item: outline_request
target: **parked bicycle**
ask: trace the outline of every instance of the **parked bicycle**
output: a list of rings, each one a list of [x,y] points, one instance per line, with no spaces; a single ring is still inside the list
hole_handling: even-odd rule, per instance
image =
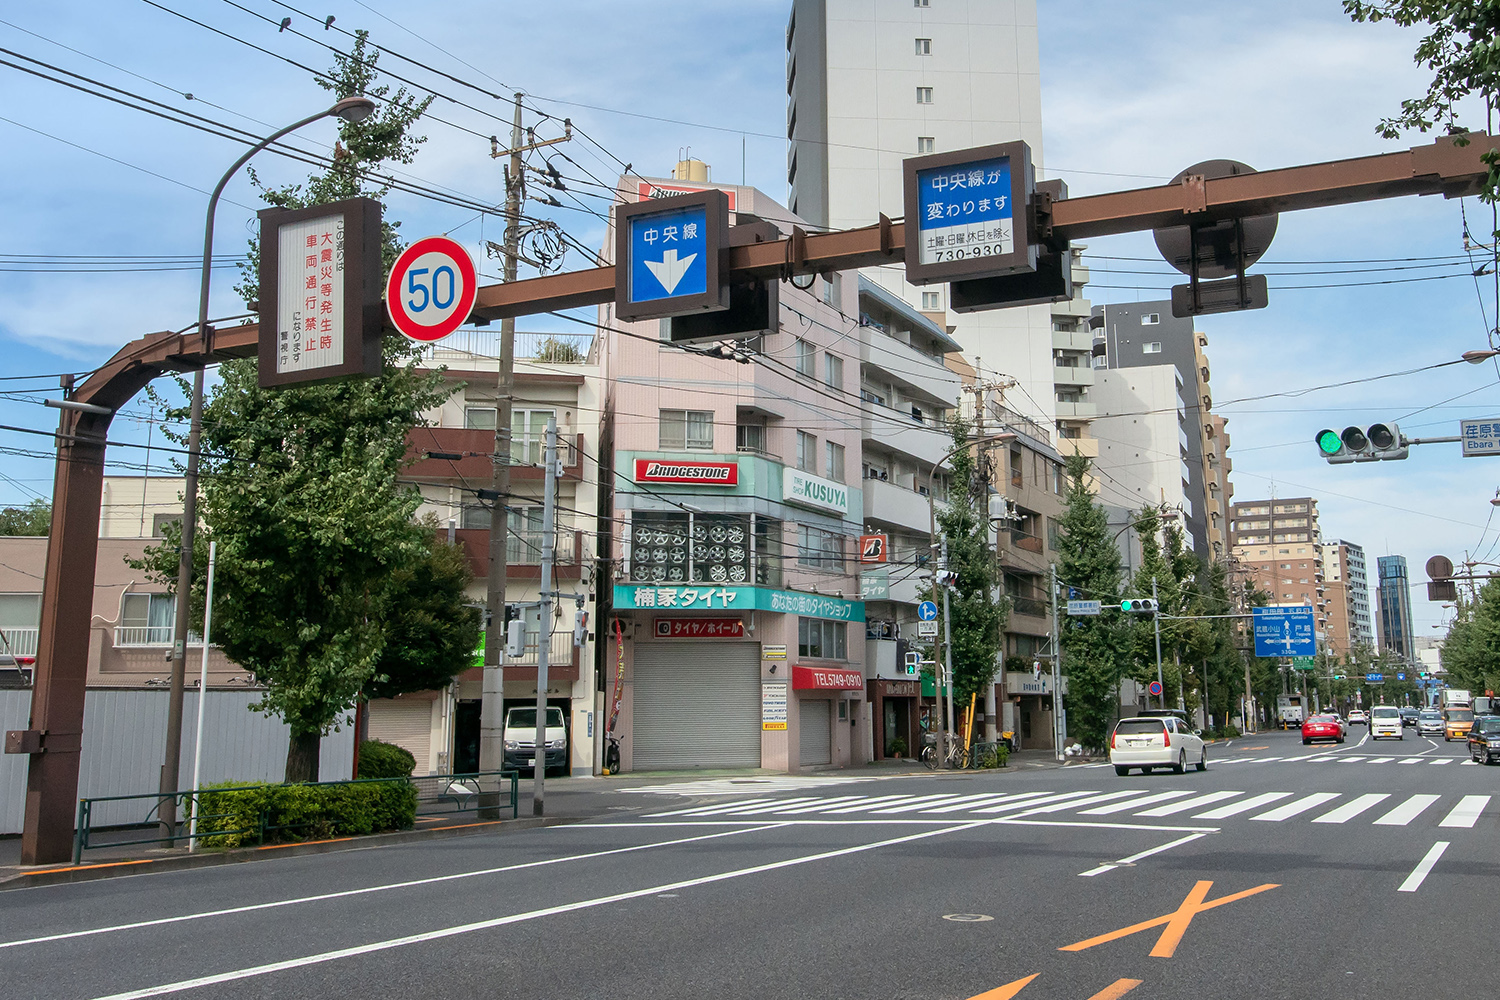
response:
[[[954,740],[949,746],[946,754],[940,754],[934,737],[934,742],[924,746],[921,755],[921,762],[931,770],[946,769],[963,769],[969,766],[969,750]]]

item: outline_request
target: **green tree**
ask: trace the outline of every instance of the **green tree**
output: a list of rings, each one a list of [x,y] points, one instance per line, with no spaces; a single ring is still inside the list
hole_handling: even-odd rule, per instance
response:
[[[998,670],[1002,631],[1008,614],[1008,602],[998,594],[994,557],[988,538],[988,481],[979,469],[973,453],[965,445],[968,439],[968,424],[955,420],[951,428],[956,451],[951,460],[951,486],[946,506],[937,514],[938,525],[947,544],[948,568],[958,575],[948,595],[955,704],[965,710],[973,696],[982,694]],[[941,595],[934,592],[934,600],[941,600]]]
[[[22,507],[8,507],[0,510],[0,536],[49,536],[51,517],[51,504],[45,500],[37,499]]]
[[[1425,133],[1439,126],[1452,135],[1470,131],[1457,122],[1456,105],[1467,96],[1478,95],[1493,106],[1500,91],[1500,10],[1499,0],[1343,0],[1343,8],[1356,23],[1390,21],[1404,27],[1423,25],[1430,29],[1414,52],[1414,61],[1434,73],[1425,94],[1402,102],[1400,115],[1382,120],[1377,127],[1378,134],[1393,139],[1410,130]],[[1500,196],[1500,152],[1492,148],[1482,158],[1491,168],[1480,199],[1494,203]]]
[[[1455,619],[1450,626],[1440,654],[1450,686],[1482,692],[1500,687],[1500,580],[1492,578],[1482,586],[1472,598],[1460,595]]]
[[[423,619],[440,613],[445,598],[454,622],[470,619],[452,585],[451,556],[433,548],[432,530],[412,521],[421,496],[398,478],[406,461],[406,437],[422,413],[445,398],[440,374],[417,368],[415,351],[395,337],[385,344],[383,372],[375,378],[274,390],[259,388],[254,361],[228,361],[204,411],[201,510],[207,535],[218,542],[214,639],[267,690],[255,709],[284,718],[291,730],[285,774],[288,781],[316,780],[320,741],[371,684],[399,690],[405,683],[422,683],[454,664],[451,646],[464,644],[461,635],[435,636]],[[331,79],[318,81],[339,99],[362,92],[381,100],[379,111],[361,123],[342,123],[332,167],[302,184],[262,192],[272,205],[293,208],[362,195],[380,198],[386,189],[366,187],[369,176],[383,162],[410,163],[422,139],[410,132],[429,102],[374,85],[376,60],[361,32],[350,56],[338,55]],[[410,597],[426,574],[445,579],[438,603],[418,608]],[[150,566],[175,565],[177,537],[169,537],[142,562]],[[252,241],[251,262],[238,289],[249,301],[257,296],[258,246]],[[395,224],[385,225],[383,253],[387,270],[400,251]],[[423,677],[407,682],[398,668],[415,662]],[[411,655],[424,633],[429,641],[420,657]],[[169,585],[176,571],[156,575]]]
[[[1100,600],[1107,610],[1100,616],[1070,616],[1059,622],[1064,668],[1069,681],[1068,712],[1070,734],[1088,748],[1104,747],[1105,734],[1117,711],[1119,681],[1131,655],[1124,649],[1133,639],[1131,627],[1107,608],[1121,597],[1122,574],[1120,554],[1109,531],[1108,516],[1090,488],[1089,459],[1076,454],[1068,458],[1066,467],[1069,483],[1061,526],[1058,573],[1063,584],[1079,589],[1087,598]]]

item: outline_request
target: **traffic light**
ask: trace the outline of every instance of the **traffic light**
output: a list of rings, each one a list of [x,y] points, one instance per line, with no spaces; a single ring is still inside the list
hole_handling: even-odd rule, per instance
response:
[[[921,658],[920,653],[914,651],[905,653],[904,661],[899,668],[899,672],[905,676],[912,677],[918,676]]]
[[[1126,599],[1121,602],[1120,606],[1122,611],[1143,614],[1154,614],[1158,611],[1157,601],[1153,599]]]
[[[952,587],[956,586],[958,578],[958,572],[951,570],[938,570],[935,574],[935,582],[938,587]]]
[[[1329,464],[1404,459],[1408,457],[1409,449],[1396,424],[1376,423],[1364,428],[1353,426],[1347,427],[1340,433],[1328,428],[1319,431],[1315,436],[1315,441],[1322,455]]]

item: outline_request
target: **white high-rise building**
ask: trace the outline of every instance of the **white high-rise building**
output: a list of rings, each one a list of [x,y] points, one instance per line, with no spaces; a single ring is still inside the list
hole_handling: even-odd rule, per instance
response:
[[[1021,139],[1030,146],[1034,165],[1043,162],[1036,0],[795,0],[787,34],[789,208],[814,224],[835,229],[855,228],[904,215],[902,160],[914,156]],[[1006,394],[1005,405],[1052,428],[1057,418],[1051,310],[1046,305],[964,314],[949,313],[945,285],[918,287],[907,284],[899,267],[869,269],[863,273],[952,331],[983,378],[1003,373],[1019,383]]]

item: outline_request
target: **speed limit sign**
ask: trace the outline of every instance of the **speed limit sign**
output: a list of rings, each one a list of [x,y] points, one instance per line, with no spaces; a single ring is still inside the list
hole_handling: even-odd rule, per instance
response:
[[[449,335],[468,319],[477,295],[477,272],[471,257],[461,244],[447,237],[433,236],[417,240],[402,253],[391,271],[386,290],[386,301],[388,312],[395,327],[408,338],[420,342],[437,341]]]

